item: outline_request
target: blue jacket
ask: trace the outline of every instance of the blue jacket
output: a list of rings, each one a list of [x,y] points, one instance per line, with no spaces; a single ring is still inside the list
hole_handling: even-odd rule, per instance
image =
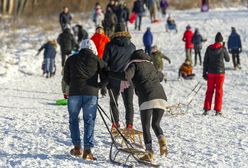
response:
[[[47,43],[43,45],[42,45],[40,49],[39,48],[39,52],[43,50],[44,48],[44,60],[46,58],[50,58],[54,59],[56,55],[56,50],[51,44]]]
[[[147,30],[144,35],[143,38],[143,42],[145,46],[151,46],[153,42],[153,36],[150,30]]]
[[[233,31],[229,37],[228,42],[228,49],[238,49],[242,48],[242,46],[239,34],[237,32]]]

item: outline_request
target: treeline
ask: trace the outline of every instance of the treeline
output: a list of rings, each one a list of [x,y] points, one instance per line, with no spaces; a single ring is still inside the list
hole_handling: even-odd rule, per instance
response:
[[[74,12],[85,12],[90,11],[93,9],[96,2],[100,2],[103,6],[105,6],[109,0],[0,0],[0,14],[2,15],[17,16],[46,16],[54,14],[56,14],[62,10],[63,6],[67,6]],[[168,0],[171,8],[179,9],[183,9],[196,8],[200,6],[201,0]],[[210,7],[214,8],[215,7],[227,7],[239,5],[243,5],[247,6],[248,0],[209,0],[210,6]],[[131,8],[134,0],[125,0],[128,4]]]

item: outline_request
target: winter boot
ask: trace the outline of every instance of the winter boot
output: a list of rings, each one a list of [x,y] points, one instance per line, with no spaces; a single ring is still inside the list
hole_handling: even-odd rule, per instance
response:
[[[222,116],[222,113],[217,111],[216,110],[215,116]]]
[[[160,148],[160,155],[163,156],[167,156],[168,152],[166,143],[166,139],[164,135],[162,135],[158,137],[159,144]]]
[[[133,129],[133,125],[129,123],[128,123],[126,127],[126,129],[131,130]]]
[[[206,115],[205,116],[209,114],[209,111],[208,110],[204,110],[204,111],[202,115]]]
[[[81,146],[79,145],[75,145],[73,149],[71,149],[70,154],[77,157],[82,157],[83,155],[83,151],[82,153]]]
[[[146,152],[143,156],[139,158],[140,160],[148,162],[152,162],[154,159],[154,154],[153,150],[148,150],[150,151],[146,151]]]
[[[115,122],[117,123],[113,123],[112,126],[111,130],[112,134],[117,135],[118,133],[117,128],[120,128],[120,126],[119,122]]]
[[[88,160],[97,160],[93,155],[90,149],[87,149],[83,151],[83,159]]]

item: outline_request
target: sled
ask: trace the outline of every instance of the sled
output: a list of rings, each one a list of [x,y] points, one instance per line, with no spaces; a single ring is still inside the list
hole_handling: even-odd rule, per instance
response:
[[[133,24],[135,21],[137,16],[135,12],[133,12],[130,17],[129,19],[129,23]]]
[[[111,123],[113,122],[110,118],[102,108],[98,105],[98,110],[101,117],[110,135],[112,141],[110,147],[109,158],[111,162],[112,163],[116,165],[128,167],[133,167],[133,160],[134,162],[141,164],[152,167],[159,167],[160,165],[150,162],[143,161],[139,159],[142,156],[146,154],[146,152],[142,149],[135,148],[133,144],[126,138],[124,134],[132,135],[135,134],[141,135],[142,131],[133,130],[133,131],[116,128],[116,130],[115,131],[111,131],[107,124],[107,122],[105,119],[106,116]],[[123,144],[118,143],[118,139],[122,139],[123,140]],[[111,113],[110,111],[111,115],[112,117],[112,111]]]
[[[186,99],[185,103],[182,103],[180,102],[177,104],[169,106],[166,108],[168,113],[171,115],[177,116],[178,115],[183,115],[187,113],[189,108],[189,107],[202,87],[203,85],[200,80],[194,87],[191,92],[187,95],[185,99]],[[177,111],[177,113],[174,112]]]
[[[60,106],[67,105],[68,101],[67,99],[59,99],[57,100],[56,101],[56,105],[62,105]]]
[[[151,22],[153,23],[160,23],[162,21],[158,19],[156,19]]]

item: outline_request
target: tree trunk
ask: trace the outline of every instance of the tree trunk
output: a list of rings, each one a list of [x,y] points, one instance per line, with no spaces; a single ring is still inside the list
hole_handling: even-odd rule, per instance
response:
[[[13,14],[14,8],[14,0],[9,0],[8,10],[8,14],[11,15]]]
[[[3,0],[2,3],[2,12],[4,16],[7,12],[7,6],[8,2],[7,4],[8,0]]]

